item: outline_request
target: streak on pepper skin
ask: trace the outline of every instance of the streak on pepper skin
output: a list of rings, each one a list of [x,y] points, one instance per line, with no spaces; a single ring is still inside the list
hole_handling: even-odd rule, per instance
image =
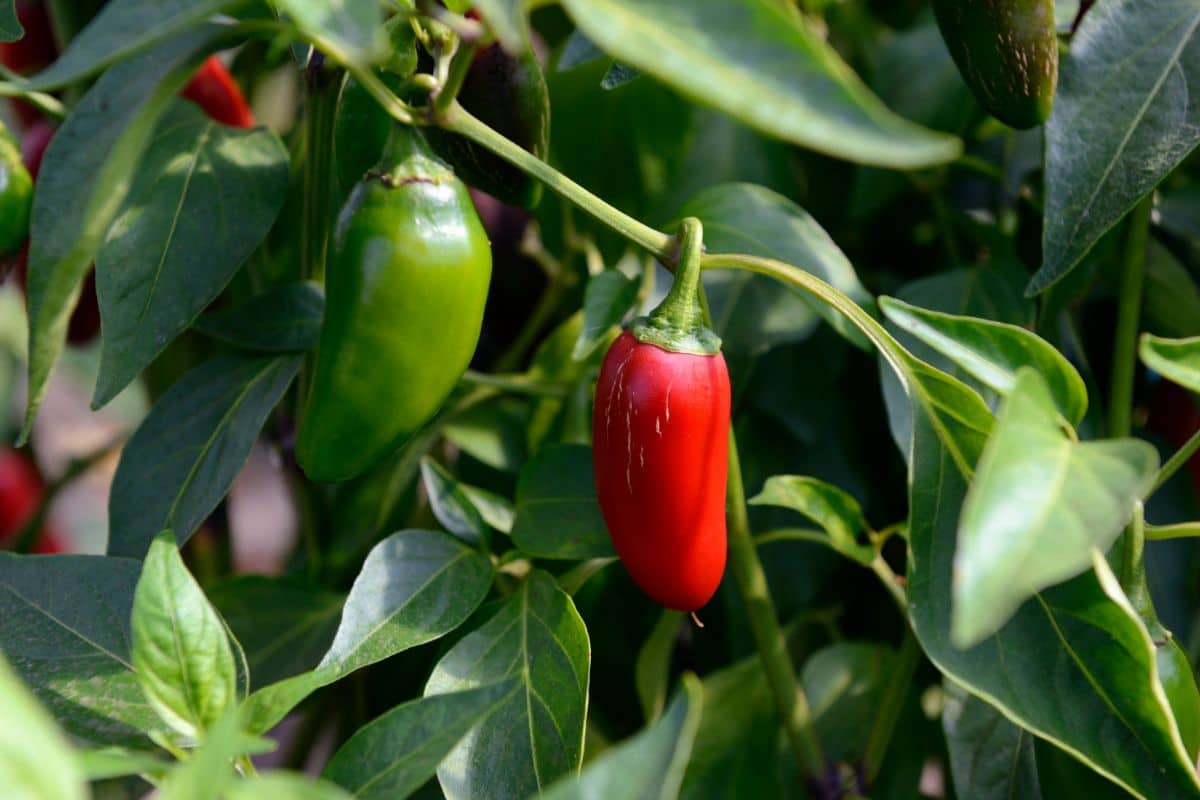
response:
[[[599,377],[593,421],[593,460],[599,504],[619,556],[637,585],[659,604],[683,611],[693,611],[707,604],[719,586],[726,562],[725,500],[730,410],[730,384],[724,356],[674,352],[640,341],[627,330],[614,343],[605,357]]]

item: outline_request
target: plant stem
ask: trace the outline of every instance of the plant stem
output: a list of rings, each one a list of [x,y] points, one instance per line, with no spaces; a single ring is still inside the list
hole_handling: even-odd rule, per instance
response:
[[[1151,490],[1151,494],[1167,482],[1179,469],[1185,465],[1200,448],[1200,430],[1198,430],[1178,449],[1160,469],[1154,484]]]
[[[778,713],[790,744],[806,776],[814,782],[826,774],[826,762],[814,730],[807,698],[798,683],[760,561],[750,531],[740,464],[735,436],[731,428],[729,436],[729,464],[727,483],[727,514],[730,562]]]
[[[460,134],[493,152],[542,182],[550,189],[638,246],[664,260],[670,258],[673,241],[671,237],[644,224],[601,199],[519,146],[506,138],[472,116],[457,103],[452,103],[438,119],[437,124],[449,131]]]
[[[473,62],[476,51],[475,45],[460,43],[450,63],[448,73],[445,80],[439,88],[433,98],[433,111],[436,117],[444,114],[449,107],[455,100]]]
[[[876,778],[889,746],[916,668],[920,662],[921,649],[911,628],[906,626],[905,635],[894,665],[877,715],[869,733],[863,756],[863,769],[868,785]]]
[[[1136,206],[1130,216],[1118,296],[1119,305],[1114,337],[1111,378],[1109,393],[1108,433],[1110,437],[1124,437],[1130,435],[1135,371],[1137,362],[1136,349],[1143,284],[1145,253],[1153,198],[1148,196]]]
[[[907,620],[908,616],[907,598],[906,591],[900,584],[895,573],[883,557],[881,553],[877,553],[870,566],[871,569],[881,581],[891,597],[896,604],[902,618]]]

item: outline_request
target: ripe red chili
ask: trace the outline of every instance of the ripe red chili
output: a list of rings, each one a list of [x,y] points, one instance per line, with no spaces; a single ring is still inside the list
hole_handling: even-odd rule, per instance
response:
[[[683,230],[695,232],[686,236],[675,285],[663,304],[646,319],[637,321],[612,344],[604,360],[598,380],[593,417],[593,465],[599,504],[618,555],[638,586],[660,605],[692,612],[706,604],[719,586],[726,562],[725,499],[730,411],[730,386],[727,368],[715,335],[699,326],[696,296],[699,268],[699,222],[687,220]]]
[[[243,128],[252,127],[257,123],[240,89],[220,59],[214,55],[205,61],[181,92],[182,96],[196,103],[214,120],[223,124]]]
[[[8,543],[11,538],[17,535],[35,512],[43,494],[43,484],[37,469],[22,453],[4,447],[0,452],[0,543]],[[64,551],[58,536],[47,528],[42,530],[32,549],[33,553],[48,554]]]

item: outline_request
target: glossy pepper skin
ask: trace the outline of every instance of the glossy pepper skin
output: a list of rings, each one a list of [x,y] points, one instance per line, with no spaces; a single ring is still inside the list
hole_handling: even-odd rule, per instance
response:
[[[23,161],[20,149],[0,122],[0,256],[11,255],[21,248],[28,235],[33,193],[33,180]]]
[[[1058,72],[1058,50],[1053,0],[934,0],[933,5],[938,24],[949,50],[965,81],[985,110],[1009,126],[1020,129],[1033,127],[1047,120],[1052,107]]]
[[[257,123],[240,89],[220,59],[214,55],[206,59],[181,92],[181,96],[194,102],[202,108],[211,119],[226,125],[243,128],[252,127]]]
[[[599,505],[618,555],[636,584],[657,603],[680,611],[693,611],[707,604],[719,586],[726,562],[725,500],[730,416],[730,384],[727,367],[715,334],[701,326],[697,295],[702,230],[698,221],[690,218],[681,225],[681,252],[674,285],[662,304],[647,318],[636,320],[608,349],[599,374],[593,410],[593,467]]]
[[[308,476],[318,482],[337,482],[358,475],[394,451],[440,408],[466,368],[478,343],[491,271],[491,249],[465,185],[429,149],[418,130],[396,126],[381,164],[356,186],[339,217],[326,277],[326,308],[310,393],[299,431],[295,456]]]
[[[518,56],[508,53],[495,43],[477,51],[456,99],[466,111],[539,158],[545,158],[549,148],[550,120],[549,91],[541,68],[531,48]],[[539,202],[542,188],[540,183],[498,156],[463,137],[434,128],[430,132],[429,139],[436,152],[449,162],[466,183],[495,197],[506,204],[532,208]]]
[[[35,513],[44,493],[44,487],[40,474],[32,462],[21,452],[6,447],[0,449],[0,544],[9,545]],[[64,552],[58,536],[46,526],[40,532],[30,551],[36,554],[50,554]]]

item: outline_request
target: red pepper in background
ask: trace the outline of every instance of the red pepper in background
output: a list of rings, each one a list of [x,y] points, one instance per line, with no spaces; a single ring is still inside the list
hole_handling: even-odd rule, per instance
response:
[[[14,42],[0,43],[0,63],[18,74],[27,75],[37,73],[56,59],[57,51],[49,18],[44,3],[30,0],[17,0],[15,6],[17,18],[26,32],[21,39]],[[14,98],[10,101],[16,120],[22,129],[30,127],[41,118],[41,112],[26,101]]]
[[[19,452],[8,448],[2,448],[0,452],[0,545],[8,545],[35,513],[43,496],[44,489],[42,480],[36,468],[28,458]],[[30,552],[48,554],[66,552],[59,538],[49,527],[44,526]]]
[[[663,303],[647,318],[635,321],[612,345],[604,359],[597,385],[593,418],[593,464],[599,505],[619,557],[637,585],[659,604],[683,611],[694,611],[708,602],[720,584],[726,561],[725,501],[730,413],[730,381],[716,335],[701,326],[697,301],[701,227],[696,219],[683,223],[683,242],[675,283]]]
[[[1163,379],[1155,386],[1151,399],[1148,427],[1163,436],[1173,449],[1181,448],[1200,428],[1200,411],[1190,392],[1183,388]],[[1196,490],[1200,494],[1200,453],[1187,461],[1187,467]]]
[[[247,128],[255,125],[256,121],[240,89],[220,59],[214,55],[205,61],[181,92],[183,97],[196,103],[215,121],[235,127]]]

